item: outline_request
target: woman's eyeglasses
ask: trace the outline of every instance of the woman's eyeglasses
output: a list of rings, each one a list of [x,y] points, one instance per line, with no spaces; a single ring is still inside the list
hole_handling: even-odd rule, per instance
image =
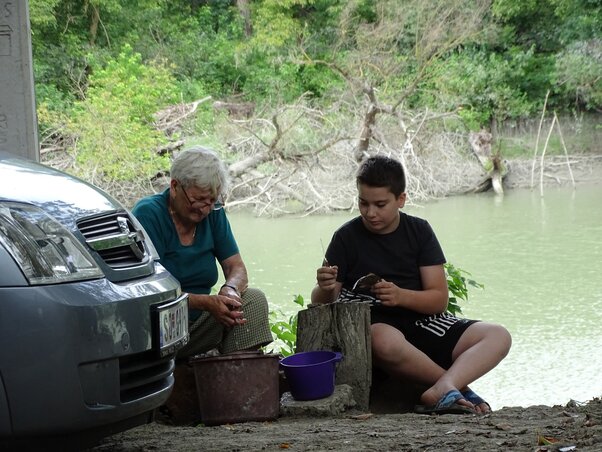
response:
[[[191,209],[202,209],[211,206],[212,210],[220,210],[225,206],[225,202],[221,194],[217,199],[199,199],[191,198],[183,187],[183,186],[178,180],[178,186],[180,187],[183,194],[188,204]]]

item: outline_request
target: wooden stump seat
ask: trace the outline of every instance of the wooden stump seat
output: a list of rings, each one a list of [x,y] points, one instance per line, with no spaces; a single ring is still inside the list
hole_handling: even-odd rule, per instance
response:
[[[411,383],[404,383],[389,376],[378,369],[372,369],[372,362],[370,324],[370,308],[368,304],[358,303],[332,303],[324,305],[309,305],[307,309],[299,311],[298,316],[296,352],[319,350],[329,350],[343,353],[343,359],[337,364],[335,385],[346,384],[351,386],[358,409],[378,413],[396,413],[412,411],[414,405],[418,402],[420,393],[424,390]]]
[[[349,384],[353,389],[353,395],[358,407],[363,410],[367,410],[369,406],[369,397],[372,378],[372,362],[370,336],[370,313],[369,306],[361,303],[333,303],[325,305],[312,305],[298,313],[297,336],[296,352],[319,350],[329,350],[343,353],[343,358],[337,365],[335,384]]]

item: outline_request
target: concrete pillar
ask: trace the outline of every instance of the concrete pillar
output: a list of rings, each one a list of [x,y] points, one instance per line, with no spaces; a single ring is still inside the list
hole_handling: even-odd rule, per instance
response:
[[[0,151],[4,151],[39,161],[40,157],[33,77],[31,38],[28,8],[28,0],[16,0],[10,1],[0,0]]]

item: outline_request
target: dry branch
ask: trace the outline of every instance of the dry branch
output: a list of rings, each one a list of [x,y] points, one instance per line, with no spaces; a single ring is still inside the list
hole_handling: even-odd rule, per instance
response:
[[[552,123],[549,129],[544,146],[540,159],[540,196],[544,197],[543,196],[543,185],[544,165],[544,161],[545,155],[549,141],[550,138],[556,121],[556,116],[554,116],[553,119]]]
[[[531,174],[531,183],[530,185],[533,189],[534,182],[534,178],[535,166],[537,154],[539,150],[539,142],[544,119],[547,107],[547,104],[550,93],[550,90],[548,90],[545,98],[541,116],[538,128],[535,145],[532,165]]]
[[[199,105],[212,99],[211,95],[206,97],[186,104],[179,104],[171,106],[158,112],[154,116],[155,119],[154,124],[155,128],[163,132],[169,136],[181,127],[182,122],[191,116],[195,113]]]
[[[556,120],[556,123],[560,139],[565,153],[566,161],[568,169],[571,179],[573,187],[574,189],[575,187],[575,182],[570,162],[567,148],[564,139],[558,118],[556,112],[554,112],[554,116]]]

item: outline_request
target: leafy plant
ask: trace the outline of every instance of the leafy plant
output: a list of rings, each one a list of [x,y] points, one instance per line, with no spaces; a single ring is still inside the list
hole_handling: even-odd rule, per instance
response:
[[[446,263],[444,266],[446,274],[449,292],[449,295],[447,311],[454,315],[463,313],[458,302],[468,300],[468,286],[483,289],[484,285],[468,277],[472,275],[468,272],[456,267],[450,263]]]
[[[298,316],[296,312],[286,320],[276,320],[270,323],[271,330],[276,339],[276,344],[272,344],[273,348],[277,349],[278,352],[284,356],[288,356],[294,353],[297,335],[297,324]],[[302,307],[304,306],[304,299],[300,294],[293,297],[293,302]],[[270,318],[271,320],[276,317],[280,317],[284,314],[280,311],[270,311]]]

